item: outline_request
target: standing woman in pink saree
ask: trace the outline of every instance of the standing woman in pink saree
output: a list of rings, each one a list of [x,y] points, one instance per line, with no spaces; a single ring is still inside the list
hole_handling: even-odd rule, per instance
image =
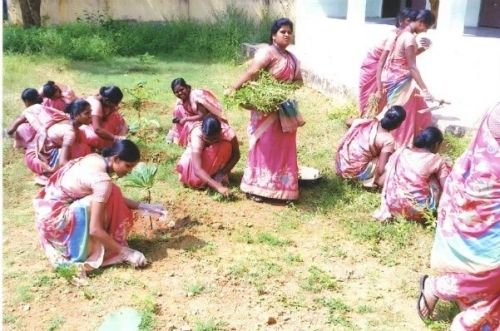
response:
[[[114,141],[119,140],[124,138],[128,131],[128,127],[125,120],[119,112],[119,105],[123,97],[123,93],[119,87],[111,85],[112,86],[107,86],[101,87],[97,96],[88,97],[87,100],[90,104],[92,109],[92,125],[84,127],[86,138],[89,144],[94,148],[99,150],[105,147],[110,147]]]
[[[42,94],[43,100],[42,105],[53,108],[63,111],[69,103],[76,99],[74,91],[70,88],[62,84],[57,84],[53,81],[48,81],[42,88]]]
[[[189,140],[188,145],[181,158],[176,168],[179,175],[179,180],[184,184],[190,187],[197,188],[208,186],[225,196],[229,196],[229,190],[227,186],[229,173],[239,160],[240,156],[238,141],[234,132],[226,123],[221,123],[218,118],[213,115],[207,115],[201,123],[197,122],[193,126],[192,132],[189,133]]]
[[[457,161],[445,183],[438,211],[438,218],[434,243],[431,255],[431,267],[437,272],[437,276],[422,276],[420,284],[421,291],[417,305],[418,313],[422,319],[430,318],[438,299],[457,302],[461,311],[454,319],[451,326],[452,331],[465,330],[469,331],[499,330],[500,325],[500,170],[500,102],[487,111],[474,138],[466,151]]]
[[[367,119],[356,119],[351,126],[340,142],[336,154],[335,163],[337,176],[347,179],[352,179],[360,181],[365,187],[373,187],[383,184],[382,177],[389,156],[394,152],[394,139],[390,133],[401,125],[405,119],[406,115],[405,110],[399,106],[392,106],[384,115],[380,122],[377,118]]]
[[[417,18],[418,11],[410,8],[404,8],[398,15],[395,29],[391,30],[387,37],[379,42],[376,46],[369,50],[361,66],[359,85],[359,110],[361,118],[370,118],[379,113],[384,107],[386,102],[385,98],[382,98],[381,72],[389,53],[392,49],[396,38],[402,30]],[[377,102],[376,110],[373,114],[371,113],[372,107],[371,102]]]
[[[399,105],[403,106],[407,113],[407,117],[403,125],[392,133],[395,138],[397,148],[413,144],[414,136],[431,124],[431,115],[429,112],[422,114],[417,111],[428,108],[426,101],[430,101],[434,100],[422,78],[416,64],[416,56],[418,49],[415,34],[425,32],[434,25],[435,19],[432,13],[428,10],[421,10],[418,15],[415,22],[410,23],[398,36],[395,43],[394,48],[389,55],[381,77],[383,87],[387,95],[387,106]],[[419,89],[422,94],[419,94]]]
[[[296,145],[296,127],[290,130],[283,130],[279,112],[264,113],[257,110],[250,110],[251,117],[248,129],[250,136],[250,143],[246,166],[241,184],[241,190],[246,193],[248,197],[260,202],[265,198],[285,200],[297,200],[299,196],[297,156]],[[259,49],[256,53],[250,67],[226,93],[239,89],[243,84],[257,77],[259,71],[263,69],[268,71],[279,81],[287,82],[296,81],[302,82],[299,63],[295,56],[286,50],[292,41],[293,31],[293,24],[288,18],[282,18],[275,21],[271,29],[270,45]]]
[[[49,110],[59,113],[59,111],[49,108],[41,106],[43,110],[38,114],[39,120],[49,116],[53,120],[44,122],[42,128],[39,128],[37,134],[33,140],[28,146],[25,153],[25,162],[29,169],[39,176],[36,177],[36,182],[43,185],[52,173],[71,159],[89,154],[91,150],[84,139],[83,134],[79,129],[80,126],[90,124],[90,105],[87,101],[80,99],[73,102],[67,106],[66,111],[70,116],[63,113],[46,115]]]
[[[414,142],[414,147],[402,147],[392,154],[387,163],[383,188],[381,195],[381,206],[374,214],[375,218],[381,221],[386,221],[399,214],[409,220],[420,221],[428,210],[435,213],[445,181],[451,170],[451,164],[437,153],[443,141],[443,135],[439,129],[434,127],[428,127],[417,135]]]
[[[129,173],[139,161],[140,154],[136,145],[129,140],[121,140],[114,143],[112,147],[103,150],[103,155],[93,154],[71,161],[57,171],[50,179],[46,187],[42,189],[33,202],[35,210],[35,224],[39,234],[41,245],[53,267],[68,265],[76,265],[84,277],[86,272],[99,267],[118,263],[127,262],[136,267],[144,267],[148,262],[141,252],[129,248],[126,240],[133,223],[132,209],[141,209],[160,214],[166,213],[162,207],[138,202],[124,198],[119,187],[114,184],[111,179],[112,174],[122,177]]]
[[[219,121],[227,123],[227,120],[224,114],[222,106],[215,96],[211,91],[204,89],[192,89],[183,78],[175,78],[171,84],[171,88],[174,95],[178,98],[174,109],[173,118],[173,127],[169,132],[167,136],[167,141],[176,143],[183,147],[187,146],[189,139],[189,135],[195,123],[202,121],[203,117],[210,113],[218,118]]]

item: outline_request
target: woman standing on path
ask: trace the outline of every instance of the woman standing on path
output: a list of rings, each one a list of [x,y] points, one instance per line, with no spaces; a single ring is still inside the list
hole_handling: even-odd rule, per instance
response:
[[[114,173],[119,177],[127,175],[139,161],[140,154],[136,145],[129,140],[121,140],[114,143],[112,148],[103,149],[103,155],[93,154],[71,161],[51,176],[47,185],[33,201],[35,209],[35,222],[42,246],[49,260],[54,267],[70,264],[76,265],[82,273],[99,267],[118,263],[127,262],[136,267],[144,267],[148,261],[141,252],[129,248],[126,239],[133,222],[131,209],[142,209],[161,214],[166,211],[159,207],[130,200],[123,197],[120,188],[113,183],[110,176]]]
[[[416,64],[416,56],[418,48],[414,33],[418,34],[426,31],[434,25],[435,19],[432,13],[428,10],[421,10],[418,15],[415,22],[410,23],[400,34],[396,40],[394,48],[389,55],[387,62],[382,73],[382,79],[383,87],[387,95],[387,103],[388,107],[395,105],[403,106],[407,113],[406,121],[396,130],[392,132],[396,142],[396,148],[407,146],[412,144],[415,135],[431,124],[431,114],[427,112],[423,114],[418,113],[418,111],[428,108],[426,101],[430,101],[434,100],[422,78]]]
[[[458,302],[461,311],[454,319],[451,326],[452,331],[462,330],[473,331],[498,330],[500,326],[500,171],[500,103],[498,103],[486,113],[475,137],[465,152],[457,161],[446,181],[438,210],[438,219],[434,243],[431,256],[431,267],[438,272],[438,276],[422,276],[420,286],[421,291],[417,305],[418,313],[422,319],[430,318],[438,299]]]
[[[247,163],[242,180],[241,189],[250,198],[261,203],[264,198],[269,198],[283,200],[297,200],[299,196],[297,156],[296,145],[296,126],[288,130],[283,130],[278,112],[264,113],[252,108],[250,123],[248,129],[250,136],[250,142]],[[245,83],[256,78],[260,70],[265,70],[269,72],[279,81],[285,82],[302,81],[299,62],[293,54],[286,50],[292,41],[293,31],[293,24],[288,18],[282,18],[275,21],[272,26],[269,45],[262,48],[257,51],[249,68],[232,87],[227,93],[231,93],[239,88]]]

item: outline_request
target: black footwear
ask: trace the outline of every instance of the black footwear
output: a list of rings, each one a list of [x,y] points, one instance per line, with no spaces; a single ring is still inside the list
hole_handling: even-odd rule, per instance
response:
[[[417,312],[419,316],[424,322],[430,319],[431,316],[435,307],[436,302],[434,304],[432,308],[431,308],[426,299],[424,293],[425,283],[426,279],[430,276],[426,275],[425,275],[421,277],[420,282],[420,293],[419,297],[417,301]],[[422,299],[424,304],[428,311],[428,315],[427,316],[422,313],[421,308],[420,309],[421,305]],[[434,298],[438,299],[435,295]]]
[[[263,197],[248,193],[246,193],[246,198],[255,202],[260,203],[264,202],[264,198]]]

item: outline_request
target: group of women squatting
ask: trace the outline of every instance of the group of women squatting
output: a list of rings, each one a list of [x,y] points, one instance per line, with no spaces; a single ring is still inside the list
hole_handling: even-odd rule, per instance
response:
[[[437,299],[457,301],[462,311],[453,320],[452,330],[494,330],[500,326],[500,254],[496,247],[500,247],[500,168],[498,160],[500,153],[500,103],[487,111],[472,142],[454,166],[437,153],[444,137],[439,129],[430,126],[427,102],[433,100],[418,70],[415,58],[431,44],[425,39],[418,43],[416,36],[434,25],[435,19],[431,12],[404,9],[399,17],[397,27],[378,46],[371,50],[362,65],[359,96],[360,118],[348,122],[350,127],[340,142],[335,157],[336,173],[343,178],[361,181],[366,187],[381,187],[381,204],[374,214],[375,219],[386,221],[397,215],[418,221],[428,212],[437,211],[438,220],[431,264],[437,276],[422,276],[417,308],[421,318],[431,318]],[[140,151],[133,142],[125,138],[128,128],[118,110],[123,94],[117,86],[102,87],[97,95],[78,99],[68,87],[49,81],[40,93],[35,89],[25,89],[21,96],[26,108],[6,131],[14,138],[16,147],[25,149],[25,164],[35,173],[37,182],[45,186],[34,200],[37,228],[43,248],[52,265],[73,264],[83,273],[102,266],[126,262],[138,268],[148,263],[143,253],[128,247],[126,238],[133,222],[133,210],[144,210],[162,215],[167,211],[160,205],[153,205],[126,199],[111,179],[111,175],[123,176],[129,173],[140,160]],[[177,99],[173,115],[173,126],[166,139],[185,148],[176,168],[181,183],[192,188],[209,187],[224,195],[229,195],[228,176],[240,157],[238,140],[216,96],[208,90],[191,88],[183,78],[176,78],[170,86]],[[270,199],[292,201],[299,199],[296,130],[305,123],[299,114],[284,116],[279,112],[265,112],[250,108],[249,149],[240,188],[252,200],[260,202]],[[231,94],[265,70],[281,82],[302,82],[299,60],[287,50],[292,40],[294,23],[283,17],[273,23],[269,44],[257,51],[248,69],[224,93]]]

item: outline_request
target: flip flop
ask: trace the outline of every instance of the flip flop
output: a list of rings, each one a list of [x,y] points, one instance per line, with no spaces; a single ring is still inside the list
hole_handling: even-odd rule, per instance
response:
[[[417,307],[416,305],[417,311],[419,316],[424,322],[430,319],[430,315],[431,316],[434,309],[434,306],[431,310],[431,308],[426,299],[424,293],[425,282],[426,280],[429,276],[427,275],[423,275],[420,279],[420,293],[419,297],[417,301]],[[422,300],[429,313],[426,317],[422,312],[420,308],[420,304]]]

